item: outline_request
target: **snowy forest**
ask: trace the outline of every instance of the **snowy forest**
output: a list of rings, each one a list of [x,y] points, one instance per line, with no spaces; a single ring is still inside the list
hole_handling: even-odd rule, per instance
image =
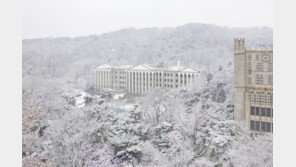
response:
[[[70,38],[66,37],[34,39],[23,39],[22,44],[22,82],[23,86],[22,105],[22,148],[23,166],[66,167],[137,166],[150,167],[154,166],[167,167],[191,166],[198,167],[273,167],[273,134],[256,135],[251,133],[242,122],[234,122],[233,117],[233,41],[234,37],[245,37],[247,47],[256,46],[273,46],[273,30],[267,27],[239,28],[220,27],[208,24],[188,24],[174,28],[147,28],[141,29],[129,28],[104,34]],[[160,67],[167,67],[175,65],[178,60],[181,66],[189,66],[206,71],[206,86],[194,85],[168,90],[156,89],[145,95],[137,96],[122,94],[110,89],[94,93],[94,69],[101,64],[122,65],[154,64]]]

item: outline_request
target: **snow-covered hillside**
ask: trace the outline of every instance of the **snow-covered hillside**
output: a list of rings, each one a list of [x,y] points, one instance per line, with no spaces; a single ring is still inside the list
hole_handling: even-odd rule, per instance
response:
[[[119,65],[128,64],[132,65],[143,64],[155,64],[161,66],[170,66],[175,65],[179,59],[182,66],[192,66],[198,69],[204,68],[210,71],[217,69],[219,65],[224,66],[233,62],[233,37],[246,37],[246,46],[272,45],[273,40],[272,33],[272,29],[266,27],[244,28],[231,28],[223,27],[207,24],[188,24],[174,28],[152,28],[138,29],[130,28],[104,34],[98,36],[94,35],[83,37],[70,38],[66,37],[60,38],[48,38],[23,40],[23,76],[25,80],[28,75],[36,75],[48,78],[60,78],[69,82],[77,88],[88,89],[93,86],[93,69],[102,64]]]
[[[272,134],[264,135],[251,135],[241,122],[233,122],[233,37],[245,37],[247,46],[272,45],[272,29],[266,28],[229,28],[203,24],[190,24],[174,28],[159,28],[136,29],[130,28],[97,36],[93,35],[87,37],[23,40],[23,88],[26,92],[24,112],[28,113],[27,117],[22,117],[32,119],[34,127],[26,127],[32,131],[23,136],[23,159],[41,166],[87,166],[91,167],[100,166],[200,166],[210,167],[221,164],[225,166],[257,166],[272,167]],[[175,64],[178,59],[185,65],[207,69],[207,84],[204,88],[197,85],[167,91],[161,90],[156,90],[142,96],[125,95],[111,90],[106,90],[96,94],[91,90],[93,85],[93,69],[100,64],[120,65],[125,64],[152,63],[161,66],[167,66]],[[35,109],[39,116],[37,120],[29,114]]]

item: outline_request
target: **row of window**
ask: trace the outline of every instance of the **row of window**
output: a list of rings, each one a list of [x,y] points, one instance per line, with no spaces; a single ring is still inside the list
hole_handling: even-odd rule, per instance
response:
[[[253,104],[260,105],[258,104],[265,105],[271,105],[272,103],[272,97],[271,93],[266,93],[268,94],[262,93],[250,93],[250,100],[251,104]]]
[[[271,55],[265,54],[261,56],[263,57],[262,58],[266,60],[267,58],[271,57]],[[259,61],[259,56],[257,53],[255,57],[256,59],[254,60]],[[252,56],[250,53],[248,56],[249,61],[250,60],[252,60]]]
[[[264,71],[272,72],[273,70],[273,63],[267,63],[259,62],[261,63],[256,63],[255,68],[256,71]],[[249,62],[248,67],[248,74],[250,74],[251,76],[252,72],[252,64],[253,63]],[[264,69],[264,64],[267,64],[267,68],[265,71]]]
[[[261,116],[259,115],[267,117],[273,117],[273,110],[270,108],[266,108],[260,107],[262,108],[258,107],[251,107],[250,114],[252,115]]]
[[[254,131],[268,132],[272,132],[273,126],[273,124],[269,122],[268,122],[252,121],[252,119],[250,123],[251,123],[250,129]]]
[[[258,84],[263,85],[264,83],[264,78],[262,74],[257,74],[255,80],[255,84]],[[272,75],[268,75],[267,82],[268,80],[267,84],[269,85],[273,85],[273,79]],[[252,77],[248,77],[248,84],[252,84],[253,82],[252,81]]]
[[[172,89],[173,85],[169,84],[164,84],[164,87],[169,87],[170,88],[171,87]],[[156,87],[160,86],[161,88],[162,84],[155,84]],[[138,86],[142,84],[136,83],[137,87]],[[143,86],[145,86],[145,83],[143,83]],[[176,88],[178,88],[178,85],[176,85]],[[151,88],[152,86],[152,84],[150,83]],[[148,84],[147,83],[147,85],[148,85]]]
[[[126,74],[126,72],[124,71],[119,71],[119,74]],[[114,71],[115,74],[117,74],[117,71]],[[113,73],[113,71],[110,72]]]
[[[129,82],[141,81],[141,79],[137,77],[138,78],[133,78],[133,80]],[[164,82],[169,82],[173,83],[173,79],[164,79]],[[163,80],[161,79],[156,78],[155,81],[158,82],[158,81],[160,82]],[[187,82],[187,80],[184,80],[184,84],[188,83]],[[176,81],[177,84],[179,80],[178,79],[174,80]],[[181,85],[183,82],[183,80],[180,80]],[[152,82],[152,78],[150,78],[150,82]],[[145,78],[143,78],[143,81],[145,81]]]
[[[180,77],[182,78],[184,75],[184,78],[187,78],[188,75],[188,78],[191,78],[191,76],[194,77],[194,74],[180,74]],[[158,76],[158,73],[152,73],[154,74],[150,73],[150,78],[152,75],[157,77],[160,76],[161,77],[162,76],[160,72]],[[164,77],[167,77],[165,76],[169,77],[173,77],[173,74],[170,74],[164,73]],[[140,73],[135,72],[137,73],[133,73],[133,76],[141,76],[143,75]],[[146,74],[147,78],[149,74],[147,72]],[[177,76],[178,78],[179,74],[176,74],[176,78]],[[143,74],[144,78],[145,76],[145,74]]]
[[[126,77],[120,76],[119,75],[119,79],[126,79]],[[117,76],[114,77],[116,80],[117,78]],[[113,78],[113,77],[112,77],[112,78]]]

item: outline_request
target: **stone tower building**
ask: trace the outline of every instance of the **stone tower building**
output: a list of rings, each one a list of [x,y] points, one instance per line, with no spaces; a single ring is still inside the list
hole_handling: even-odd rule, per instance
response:
[[[273,72],[273,52],[272,48],[260,47],[262,48],[245,48],[245,38],[235,38],[234,41],[234,120],[244,121],[250,129],[251,131],[258,132],[272,132],[273,130]]]

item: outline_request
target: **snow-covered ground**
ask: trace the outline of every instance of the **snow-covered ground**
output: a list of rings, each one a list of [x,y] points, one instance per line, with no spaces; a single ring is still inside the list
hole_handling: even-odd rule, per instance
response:
[[[84,97],[86,96],[86,93],[82,91],[81,90],[80,95],[81,96],[75,97],[75,105],[77,108],[81,108],[81,107],[85,106],[85,101]]]
[[[125,94],[115,94],[114,96],[113,94],[113,99],[116,100],[124,97]]]

